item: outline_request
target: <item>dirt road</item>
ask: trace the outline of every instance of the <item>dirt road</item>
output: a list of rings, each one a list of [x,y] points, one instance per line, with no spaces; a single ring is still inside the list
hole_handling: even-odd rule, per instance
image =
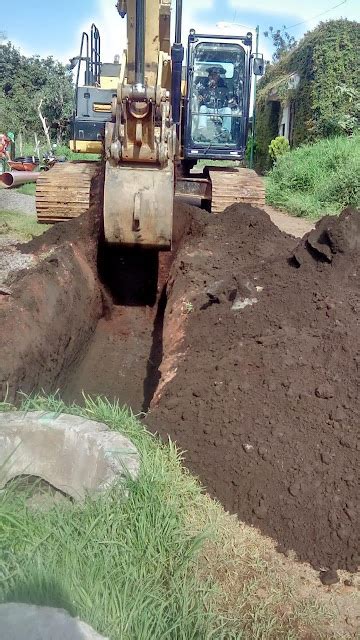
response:
[[[292,216],[284,212],[278,210],[268,205],[265,205],[264,209],[269,216],[272,222],[282,231],[294,237],[301,237],[313,229],[315,225],[315,220],[314,222],[305,218],[300,218]]]
[[[29,214],[34,215],[36,214],[35,197],[30,195],[23,194],[18,192],[14,189],[5,189],[4,187],[0,187],[0,223],[1,221],[1,211],[19,212],[21,214]]]

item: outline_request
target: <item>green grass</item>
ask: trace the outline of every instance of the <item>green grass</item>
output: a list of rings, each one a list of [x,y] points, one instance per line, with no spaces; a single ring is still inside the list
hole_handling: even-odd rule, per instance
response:
[[[318,218],[327,214],[338,214],[347,206],[360,207],[360,134],[352,137],[339,137],[320,141],[312,145],[304,145],[279,158],[276,164],[266,179],[266,197],[269,204],[287,211],[297,216],[313,218]]]
[[[65,156],[69,160],[80,160],[97,161],[102,157],[98,154],[75,153],[69,149],[68,145],[64,144],[62,145],[57,145],[54,150],[55,156]],[[22,155],[34,155],[35,153],[34,146],[31,142],[23,144]],[[43,140],[40,145],[40,160],[43,154],[48,150],[45,142]],[[16,156],[20,156],[20,151],[17,147]]]
[[[36,183],[27,183],[15,188],[16,192],[21,193],[27,195],[35,196],[36,190]]]
[[[211,638],[231,640],[277,640],[348,638],[345,632],[338,636],[331,630],[331,616],[326,605],[318,599],[318,586],[306,597],[303,573],[296,574],[290,560],[284,567],[284,559],[275,553],[272,543],[251,527],[239,524],[235,517],[224,513],[221,506],[202,493],[199,483],[183,469],[179,454],[171,442],[165,445],[147,432],[141,423],[125,409],[101,399],[86,399],[84,407],[67,407],[56,396],[23,400],[22,409],[73,413],[104,422],[129,437],[138,448],[141,458],[141,471],[138,480],[128,482],[129,497],[126,501],[119,486],[94,501],[89,498],[83,505],[56,504],[49,511],[30,511],[26,503],[26,492],[16,492],[16,483],[0,493],[0,554],[3,559],[0,571],[0,601],[17,601],[64,607],[73,615],[77,615],[112,640],[207,640]],[[0,405],[0,410],[7,411],[13,407],[5,402]]]
[[[69,160],[78,160],[97,161],[101,159],[101,154],[81,153],[76,153],[70,150],[67,145],[58,145],[55,150],[55,156],[65,156]]]
[[[18,212],[0,211],[0,236],[7,235],[17,238],[18,240],[25,241],[30,240],[35,236],[39,236],[51,226],[44,224],[38,224],[35,215],[25,214]]]
[[[196,481],[180,470],[179,455],[173,446],[163,447],[139,425],[138,421],[126,410],[99,400],[95,402],[87,401],[85,411],[77,408],[72,411],[101,420],[130,437],[140,451],[142,463],[140,477],[136,482],[128,480],[129,497],[125,500],[122,488],[116,488],[96,500],[88,499],[84,505],[56,506],[46,512],[37,513],[27,509],[24,494],[15,495],[12,487],[1,496],[0,517],[1,522],[0,543],[5,560],[1,570],[0,601],[20,601],[64,607],[73,615],[78,615],[102,633],[114,640],[136,639],[199,638],[223,637],[221,627],[226,623],[213,613],[211,603],[211,589],[207,581],[198,579],[194,574],[194,564],[204,536],[187,534],[185,527],[185,506],[201,493]],[[39,399],[25,404],[29,408],[50,408],[56,411],[65,408],[60,402]]]

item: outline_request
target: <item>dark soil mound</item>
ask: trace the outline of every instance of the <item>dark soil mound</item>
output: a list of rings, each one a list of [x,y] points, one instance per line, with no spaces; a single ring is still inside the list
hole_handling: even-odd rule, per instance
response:
[[[360,302],[359,267],[360,212],[345,211],[339,218],[326,218],[295,248],[296,241],[278,230],[263,211],[235,204],[219,218],[211,219],[204,229],[199,227],[200,236],[187,239],[174,264],[169,287],[168,320],[174,312],[172,301],[182,299],[192,303],[185,315],[186,333],[179,348],[176,375],[165,387],[161,398],[148,417],[148,425],[165,437],[169,434],[185,452],[187,466],[199,476],[211,494],[219,499],[226,508],[277,540],[280,550],[294,549],[301,560],[310,561],[316,568],[345,568],[355,571],[359,564],[359,458],[360,454],[359,431]]]

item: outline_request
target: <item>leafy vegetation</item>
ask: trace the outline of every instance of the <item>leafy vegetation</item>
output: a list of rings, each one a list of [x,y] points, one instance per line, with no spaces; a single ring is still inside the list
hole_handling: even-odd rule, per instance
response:
[[[35,196],[36,190],[36,183],[26,183],[23,185],[21,185],[15,188],[17,193],[21,193],[25,195],[28,195]]]
[[[1,129],[6,131],[10,130],[16,133],[28,134],[32,132],[41,135],[43,131],[37,110],[41,99],[43,99],[42,110],[50,128],[58,140],[63,139],[67,131],[68,119],[71,115],[73,107],[74,91],[71,71],[64,65],[50,57],[44,59],[37,56],[25,57],[9,42],[0,45],[0,115]]]
[[[349,137],[338,137],[322,140],[310,145],[303,145],[278,158],[266,181],[266,192],[267,202],[276,207],[282,208],[298,216],[317,218],[326,214],[338,214],[346,206],[360,207],[360,134]]]
[[[353,87],[349,87],[345,85],[339,85],[335,87],[338,94],[342,100],[344,108],[342,113],[334,113],[332,117],[329,118],[330,133],[344,133],[350,135],[356,132],[360,126],[360,89]]]
[[[291,142],[292,146],[315,141],[325,137],[354,132],[360,125],[360,112],[359,108],[360,82],[357,65],[360,49],[360,32],[359,23],[341,19],[322,23],[314,30],[306,34],[295,49],[281,56],[279,63],[268,66],[264,77],[260,80],[257,105],[257,129],[256,133],[257,147],[257,168],[263,171],[269,167],[268,145],[278,132],[281,107],[287,103],[291,103],[294,115],[294,124]],[[297,73],[301,79],[296,89],[289,81],[289,75]],[[278,99],[268,99],[274,92]]]
[[[38,397],[23,400],[21,409],[71,413],[104,422],[129,437],[138,448],[141,458],[140,479],[128,483],[129,496],[126,501],[121,488],[115,488],[106,495],[79,505],[57,502],[47,511],[29,509],[27,490],[17,491],[16,481],[0,494],[0,550],[3,560],[0,585],[0,601],[18,601],[59,606],[80,617],[112,640],[188,640],[244,640],[251,637],[266,640],[312,638],[316,640],[338,638],[332,630],[332,604],[317,599],[317,593],[304,594],[304,569],[277,554],[272,543],[255,529],[241,524],[201,491],[199,483],[182,468],[181,459],[173,444],[162,445],[157,438],[151,435],[128,410],[105,400],[85,398],[85,407],[67,406],[55,396]],[[7,402],[0,404],[0,411],[13,409]]]
[[[276,163],[277,159],[286,153],[288,153],[290,149],[290,145],[287,139],[283,136],[278,136],[272,140],[269,146],[269,154],[272,161]]]
[[[268,30],[266,30],[263,34],[265,37],[270,39],[274,48],[274,52],[272,58],[274,63],[275,62],[279,61],[284,54],[293,50],[297,46],[297,42],[295,38],[287,32],[285,25],[280,29],[276,29],[275,30],[273,26],[269,26]]]

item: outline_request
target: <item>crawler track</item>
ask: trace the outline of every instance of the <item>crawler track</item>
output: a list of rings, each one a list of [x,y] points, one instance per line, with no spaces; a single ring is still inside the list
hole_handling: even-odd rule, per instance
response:
[[[98,163],[92,162],[67,162],[57,164],[51,169],[42,173],[37,182],[36,191],[36,205],[38,221],[44,223],[60,222],[66,220],[79,216],[87,211],[91,204],[93,181],[99,169]]]

